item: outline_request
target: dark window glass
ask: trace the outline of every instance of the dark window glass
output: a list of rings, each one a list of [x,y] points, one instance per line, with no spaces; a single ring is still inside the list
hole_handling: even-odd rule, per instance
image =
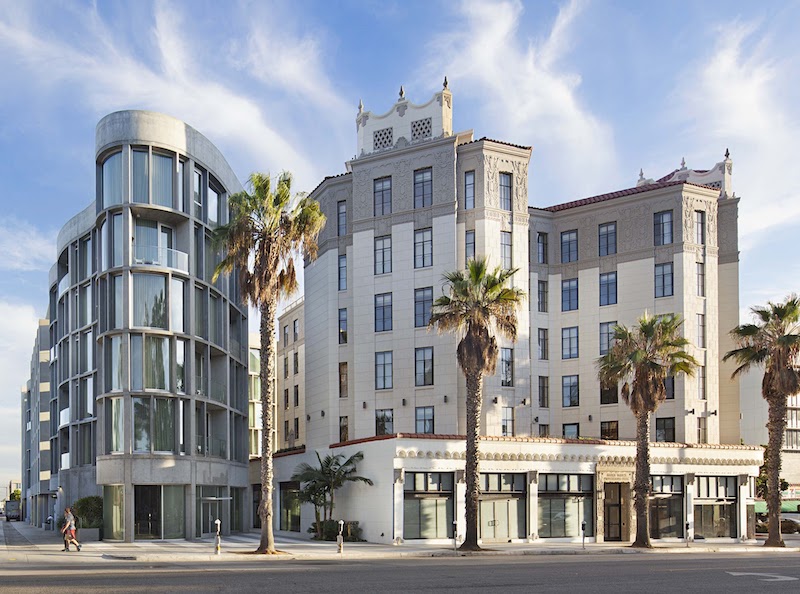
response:
[[[511,211],[512,209],[512,177],[510,173],[499,173],[500,191],[500,209]]]
[[[603,306],[615,304],[617,303],[617,273],[615,272],[600,274],[600,305]]]
[[[375,331],[378,332],[388,331],[392,330],[392,293],[383,293],[374,296],[375,324]]]
[[[540,264],[548,264],[548,233],[537,232],[537,262]]]
[[[576,375],[568,375],[562,377],[562,407],[574,407],[579,406],[579,377]]]
[[[675,442],[675,417],[670,417],[668,418],[656,418],[656,437],[655,441],[660,442]]]
[[[392,206],[391,201],[392,197],[391,176],[374,180],[374,216],[382,216],[392,214]]]
[[[566,280],[562,280],[562,311],[570,311],[578,309],[578,279],[570,279]]]
[[[430,319],[433,299],[433,288],[431,287],[416,289],[414,294],[415,316],[415,327],[426,327]]]
[[[564,263],[573,262],[578,260],[578,234],[577,230],[569,230],[561,233],[561,262]]]
[[[655,264],[655,298],[670,296],[674,295],[673,278],[673,263],[667,263],[663,264]]]
[[[619,440],[618,425],[618,421],[602,421],[601,424],[601,439],[608,440]]]
[[[427,168],[414,172],[414,208],[422,208],[432,206],[432,168]]]
[[[428,228],[415,231],[414,252],[414,268],[432,267],[432,229]]]
[[[671,244],[673,241],[672,216],[672,210],[655,213],[654,216],[654,245],[658,246]]]
[[[422,347],[415,349],[415,386],[424,386],[433,385],[434,381],[433,368],[433,347]]]
[[[612,222],[599,225],[599,257],[616,254],[617,252],[616,222]]]
[[[570,327],[566,328],[562,328],[562,359],[571,359],[578,358],[579,354],[578,337],[578,327]]]
[[[465,174],[465,209],[473,209],[475,206],[475,171],[466,171]]]

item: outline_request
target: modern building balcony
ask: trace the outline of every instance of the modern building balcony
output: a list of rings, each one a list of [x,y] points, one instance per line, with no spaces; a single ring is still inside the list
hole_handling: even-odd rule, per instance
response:
[[[176,269],[188,274],[189,270],[188,254],[181,251],[169,248],[154,246],[134,246],[134,265],[146,265],[166,267]]]
[[[59,414],[59,428],[69,424],[70,418],[70,408],[66,408],[61,410]]]
[[[205,437],[201,435],[196,435],[197,453],[201,455],[206,455],[210,457],[227,458],[227,442],[223,439],[211,437]]]
[[[70,456],[69,452],[61,453],[61,457],[60,470],[66,470],[70,469]]]
[[[59,299],[69,288],[71,283],[70,280],[70,275],[67,273],[58,283],[58,293]]]

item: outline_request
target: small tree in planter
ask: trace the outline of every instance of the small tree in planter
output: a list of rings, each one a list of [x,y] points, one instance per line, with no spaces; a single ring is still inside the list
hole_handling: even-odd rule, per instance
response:
[[[73,504],[72,509],[75,516],[82,540],[95,541],[101,540],[101,531],[103,524],[103,501],[102,497],[96,496],[90,496],[79,499]]]

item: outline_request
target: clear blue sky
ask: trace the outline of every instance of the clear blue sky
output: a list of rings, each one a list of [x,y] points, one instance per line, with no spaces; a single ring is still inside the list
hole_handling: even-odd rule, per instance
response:
[[[55,257],[55,237],[62,224],[94,198],[94,125],[104,114],[121,109],[148,109],[166,113],[190,123],[218,146],[242,181],[253,171],[293,170],[300,189],[311,190],[324,175],[338,174],[355,151],[355,116],[360,98],[366,109],[384,113],[392,104],[402,83],[411,102],[427,102],[447,74],[454,97],[454,129],[534,147],[530,172],[530,204],[542,206],[633,186],[642,167],[647,177],[657,178],[676,168],[684,156],[689,167],[704,169],[721,160],[728,147],[734,161],[734,189],[740,198],[741,307],[799,290],[800,198],[796,182],[786,174],[795,169],[800,139],[800,5],[796,2],[685,2],[593,1],[484,2],[422,1],[262,2],[36,1],[0,0],[0,386],[0,486],[19,475],[19,387],[26,381],[36,319],[47,311],[47,272]]]

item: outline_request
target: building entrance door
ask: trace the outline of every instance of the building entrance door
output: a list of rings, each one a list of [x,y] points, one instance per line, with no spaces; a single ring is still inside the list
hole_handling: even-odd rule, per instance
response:
[[[134,505],[135,539],[161,539],[161,485],[134,485]]]
[[[621,495],[622,485],[619,483],[605,483],[604,488],[604,541],[622,541],[622,512]]]
[[[512,498],[510,499],[484,499],[480,501],[479,511],[480,517],[480,538],[484,541],[494,541],[507,542],[513,539],[525,538],[525,516],[524,500],[520,498]]]
[[[221,501],[210,501],[204,500],[202,503],[201,530],[201,536],[207,536],[216,535],[216,519],[221,519]]]

